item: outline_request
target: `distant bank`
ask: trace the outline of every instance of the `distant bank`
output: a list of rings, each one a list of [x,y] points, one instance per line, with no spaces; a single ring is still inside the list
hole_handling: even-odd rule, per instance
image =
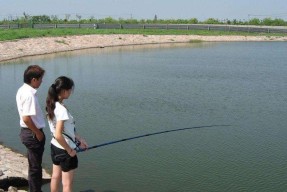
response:
[[[154,44],[173,43],[189,43],[205,41],[208,42],[221,42],[244,41],[287,41],[287,36],[234,36],[230,35],[226,36],[212,36],[190,35],[141,35],[121,34],[101,35],[95,34],[97,35],[81,35],[58,37],[51,37],[31,38],[9,41],[0,41],[0,62],[29,56],[41,55],[54,53],[61,52],[78,50],[92,48],[100,48],[121,46],[138,45]]]

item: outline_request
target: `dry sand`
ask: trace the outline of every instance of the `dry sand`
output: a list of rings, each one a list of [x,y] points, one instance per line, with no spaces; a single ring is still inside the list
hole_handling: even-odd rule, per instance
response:
[[[98,48],[120,46],[134,45],[149,44],[172,43],[179,43],[190,42],[196,40],[212,42],[216,42],[223,41],[221,42],[232,41],[287,41],[287,36],[283,37],[249,36],[209,36],[187,35],[138,35],[119,34],[115,35],[85,35],[77,36],[55,37],[49,37],[37,38],[25,39],[10,41],[4,41],[0,42],[0,62],[28,56],[48,54],[59,52],[70,51],[91,48]]]

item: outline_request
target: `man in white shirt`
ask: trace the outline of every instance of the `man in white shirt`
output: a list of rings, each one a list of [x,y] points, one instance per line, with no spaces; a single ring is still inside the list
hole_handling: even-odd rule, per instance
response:
[[[24,84],[19,88],[17,92],[16,97],[17,106],[20,118],[20,125],[21,129],[20,136],[22,142],[27,148],[29,168],[28,174],[29,192],[41,192],[42,180],[42,159],[44,150],[45,140],[45,135],[43,129],[45,126],[45,121],[43,113],[40,107],[36,93],[42,82],[45,70],[37,65],[31,65],[25,70],[24,75]]]

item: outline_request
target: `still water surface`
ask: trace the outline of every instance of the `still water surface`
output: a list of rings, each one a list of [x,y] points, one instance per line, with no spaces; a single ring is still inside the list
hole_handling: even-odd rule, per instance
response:
[[[92,145],[128,137],[170,129],[219,124],[230,124],[230,127],[214,127],[182,131],[152,136],[107,146],[79,154],[79,167],[76,174],[74,191],[119,192],[143,192],[224,191],[284,191],[287,187],[287,151],[287,117],[287,77],[287,42],[240,42],[236,43],[209,43],[170,45],[161,45],[88,50],[22,59],[0,65],[0,122],[0,141],[25,154],[25,149],[19,140],[18,116],[15,101],[15,93],[22,84],[22,73],[29,64],[38,64],[47,70],[44,81],[38,92],[43,109],[48,88],[55,78],[61,75],[66,75],[74,79],[76,86],[73,94],[66,104],[75,118],[78,132]],[[44,166],[51,169],[51,161],[49,155],[49,129],[46,129],[47,143],[44,158]],[[44,190],[49,192],[49,185],[45,185]]]

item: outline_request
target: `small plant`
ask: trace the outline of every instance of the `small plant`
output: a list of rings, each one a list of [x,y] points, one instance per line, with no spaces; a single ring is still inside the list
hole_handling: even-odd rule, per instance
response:
[[[198,39],[192,39],[194,40],[190,40],[189,43],[201,43],[203,41]]]
[[[55,40],[56,43],[59,43],[68,45],[69,44],[64,41],[66,40]]]

